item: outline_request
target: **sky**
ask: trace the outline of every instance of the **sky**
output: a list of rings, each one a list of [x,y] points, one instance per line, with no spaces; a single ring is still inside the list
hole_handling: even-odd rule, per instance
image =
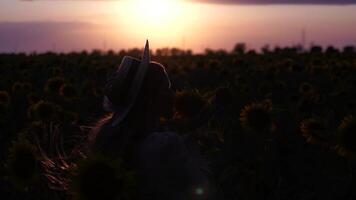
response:
[[[195,52],[202,52],[206,48],[231,50],[236,43],[241,42],[246,43],[248,48],[258,49],[267,44],[271,46],[289,46],[299,44],[303,41],[302,33],[305,33],[305,45],[318,44],[325,46],[332,45],[340,48],[346,45],[356,45],[356,0],[31,0],[0,0],[0,52],[39,52],[52,51],[65,52],[97,49],[106,50],[110,49],[117,50],[143,46],[147,37],[150,41],[152,49],[167,47],[176,47],[184,49],[191,49]]]
[[[320,4],[330,4],[338,5],[343,4],[352,4],[356,3],[356,0],[194,0],[196,1],[210,3],[222,3],[227,4],[225,3],[236,4]]]

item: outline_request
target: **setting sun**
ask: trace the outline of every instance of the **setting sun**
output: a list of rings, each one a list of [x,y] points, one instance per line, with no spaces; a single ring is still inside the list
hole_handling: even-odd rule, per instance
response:
[[[135,20],[147,25],[152,26],[167,26],[167,24],[173,23],[177,21],[179,17],[182,7],[182,2],[178,0],[128,0],[129,5],[131,11],[131,15],[135,18]]]
[[[0,199],[111,200],[188,200],[238,199],[273,200],[291,199],[298,200],[314,199],[319,200],[356,199],[356,0],[0,0]]]
[[[130,20],[125,20],[124,25],[125,29],[130,31],[130,38],[148,38],[152,41],[162,45],[170,43],[172,45],[181,46],[181,42],[187,25],[186,15],[191,17],[195,16],[187,8],[185,0],[126,0],[117,4],[117,14],[116,19],[120,19],[124,18]],[[121,24],[118,28],[124,27]]]

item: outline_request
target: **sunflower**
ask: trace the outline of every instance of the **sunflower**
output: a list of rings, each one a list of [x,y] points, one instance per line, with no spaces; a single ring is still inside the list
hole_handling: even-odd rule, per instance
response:
[[[230,88],[223,87],[216,89],[214,103],[219,106],[226,106],[231,104],[232,102],[232,95],[229,89]]]
[[[50,75],[54,77],[57,77],[62,75],[62,70],[60,68],[56,67],[52,68],[50,71]]]
[[[29,126],[26,131],[26,132],[31,139],[38,139],[40,137],[39,139],[41,139],[43,140],[43,136],[44,138],[46,134],[46,128],[43,122],[37,121],[33,121]]]
[[[5,116],[6,115],[8,110],[8,106],[5,104],[0,102],[0,116]]]
[[[181,91],[183,92],[178,92],[176,95],[174,106],[175,112],[175,118],[191,118],[198,115],[203,109],[207,104],[207,102],[204,98],[199,92],[195,91]]]
[[[240,121],[241,125],[244,129],[249,130],[255,132],[270,132],[274,130],[274,126],[272,116],[272,105],[270,101],[264,101],[262,102],[254,102],[245,106],[240,113]]]
[[[338,138],[338,144],[336,148],[339,154],[339,155],[350,158],[355,159],[356,159],[356,118],[353,116],[346,116],[342,121],[338,129],[337,140]]]
[[[64,84],[60,87],[59,91],[60,95],[67,99],[71,99],[77,96],[77,93],[75,89],[72,85],[68,84]]]
[[[93,92],[96,98],[97,97],[102,98],[103,97],[105,92],[104,93],[104,88],[100,87],[94,87],[93,90]]]
[[[315,144],[319,144],[328,145],[328,139],[330,138],[330,134],[327,131],[327,129],[325,125],[321,120],[313,118],[308,118],[310,119],[306,119],[301,122],[300,129],[302,136],[306,138],[308,143]]]
[[[38,165],[38,157],[36,153],[36,149],[34,145],[31,144],[28,140],[24,139],[20,139],[14,142],[10,150],[9,156],[5,164],[6,169],[8,170],[8,174],[7,179],[12,183],[13,183],[16,188],[25,190],[33,184],[37,180],[39,176]]]
[[[134,177],[134,173],[123,168],[121,162],[118,160],[111,159],[103,156],[90,156],[90,157],[80,162],[77,167],[71,171],[71,177],[70,194],[73,195],[74,199],[83,200],[111,199],[128,199],[132,194],[132,189],[135,184]]]
[[[31,91],[33,87],[31,83],[29,82],[24,82],[23,84],[22,82],[22,87],[25,93],[27,93],[31,92]]]
[[[30,107],[28,112],[29,116],[29,117],[44,121],[46,121],[52,119],[53,119],[54,116],[56,111],[56,106],[52,103],[45,101],[40,101]]]
[[[313,86],[310,83],[304,82],[300,84],[299,88],[299,92],[304,96],[308,97],[312,95],[314,91],[314,90]]]
[[[39,102],[40,100],[40,98],[38,94],[31,92],[33,93],[29,93],[27,96],[28,101],[30,105],[33,105]]]
[[[44,89],[46,93],[53,94],[58,94],[59,90],[64,83],[64,80],[61,78],[57,77],[55,78],[51,78],[46,81],[45,85],[45,89]]]
[[[270,93],[271,93],[272,89],[272,88],[271,84],[270,84],[266,82],[267,83],[263,83],[259,85],[258,90],[258,94],[264,96]]]
[[[15,82],[12,86],[12,91],[14,94],[18,94],[22,92],[23,89],[22,85],[23,84],[19,82]]]
[[[8,105],[10,101],[10,97],[7,91],[0,91],[0,103],[5,104],[3,105]]]
[[[294,66],[296,65],[295,61],[291,59],[287,58],[289,59],[285,59],[284,62],[283,60],[281,66],[280,67],[284,68],[282,69],[287,69],[292,71]]]

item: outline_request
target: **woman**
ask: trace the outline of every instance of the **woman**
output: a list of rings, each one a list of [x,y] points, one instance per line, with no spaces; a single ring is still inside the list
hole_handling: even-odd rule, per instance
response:
[[[109,80],[106,88],[104,100],[104,108],[114,114],[102,120],[94,130],[91,139],[93,152],[99,152],[105,155],[122,158],[127,166],[136,170],[139,176],[139,196],[143,199],[202,199],[206,198],[206,190],[208,182],[206,177],[189,153],[182,138],[174,132],[163,131],[165,128],[160,125],[160,118],[171,118],[174,98],[174,94],[170,88],[171,84],[165,69],[161,64],[150,61],[149,47],[147,41],[143,57],[141,61],[131,57],[125,57],[118,69]]]

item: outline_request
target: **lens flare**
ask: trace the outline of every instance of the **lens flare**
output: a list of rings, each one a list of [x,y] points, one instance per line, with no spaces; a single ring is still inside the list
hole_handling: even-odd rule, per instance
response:
[[[201,187],[197,187],[195,190],[195,194],[199,196],[200,196],[204,195],[205,191],[204,193],[204,188]]]

